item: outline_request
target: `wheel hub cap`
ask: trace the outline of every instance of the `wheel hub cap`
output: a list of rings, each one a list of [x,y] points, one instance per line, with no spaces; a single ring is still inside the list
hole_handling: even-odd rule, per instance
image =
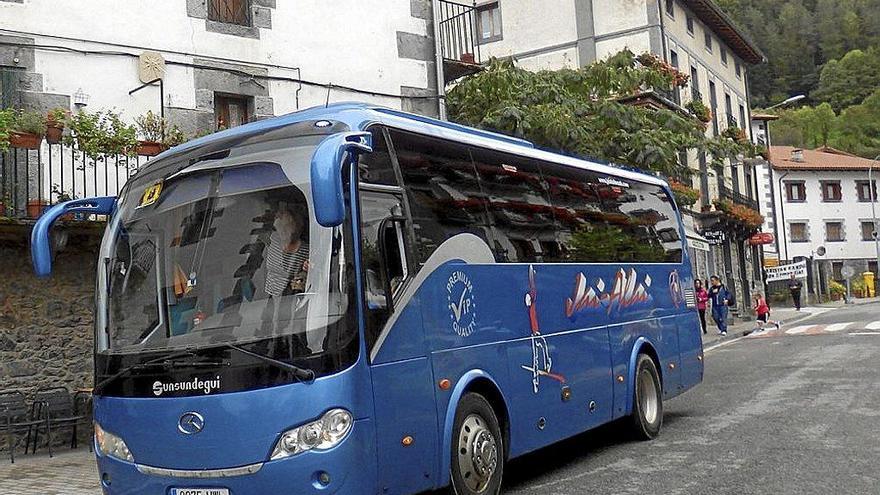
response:
[[[489,429],[485,420],[477,414],[472,414],[465,419],[459,433],[459,446],[458,459],[460,471],[465,483],[470,490],[480,493],[486,490],[498,465],[498,453],[497,442]]]

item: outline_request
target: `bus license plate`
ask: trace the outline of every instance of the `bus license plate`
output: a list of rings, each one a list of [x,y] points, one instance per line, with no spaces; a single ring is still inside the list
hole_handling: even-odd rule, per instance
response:
[[[225,488],[175,488],[171,490],[171,495],[229,495],[229,490]]]

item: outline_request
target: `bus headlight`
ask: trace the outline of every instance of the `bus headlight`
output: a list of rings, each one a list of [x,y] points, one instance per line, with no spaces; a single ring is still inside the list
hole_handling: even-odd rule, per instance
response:
[[[118,436],[106,431],[97,423],[94,423],[96,443],[98,448],[102,454],[126,461],[130,462],[134,462],[133,456],[124,441]]]
[[[351,413],[343,409],[332,409],[317,420],[286,431],[281,436],[274,448],[270,459],[274,460],[287,457],[310,450],[327,450],[337,445],[345,438],[352,428],[353,420]]]

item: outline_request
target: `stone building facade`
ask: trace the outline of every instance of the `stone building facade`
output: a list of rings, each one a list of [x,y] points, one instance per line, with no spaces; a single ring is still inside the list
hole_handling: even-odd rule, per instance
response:
[[[19,389],[29,393],[40,388],[63,386],[73,390],[92,386],[93,321],[95,266],[102,225],[68,230],[62,225],[58,233],[67,232],[67,245],[57,255],[55,272],[51,278],[41,279],[34,276],[27,244],[28,226],[1,224],[0,229],[0,357],[0,389]]]

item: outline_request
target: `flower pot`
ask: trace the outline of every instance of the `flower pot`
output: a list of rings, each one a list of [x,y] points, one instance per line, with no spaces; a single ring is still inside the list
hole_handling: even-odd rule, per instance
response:
[[[157,155],[163,151],[163,147],[162,143],[158,142],[146,141],[139,141],[137,151],[138,155],[145,156],[153,156]]]
[[[43,200],[28,200],[26,209],[28,217],[34,219],[39,218],[45,210],[48,205],[47,201]]]
[[[460,61],[464,63],[471,64],[475,64],[475,57],[473,53],[462,53],[460,57]]]
[[[57,144],[61,142],[64,127],[61,125],[51,125],[47,123],[46,133],[45,137],[46,141],[50,144]]]
[[[39,149],[40,143],[42,139],[42,136],[35,134],[12,131],[10,134],[9,140],[10,146],[18,148],[33,149]]]

